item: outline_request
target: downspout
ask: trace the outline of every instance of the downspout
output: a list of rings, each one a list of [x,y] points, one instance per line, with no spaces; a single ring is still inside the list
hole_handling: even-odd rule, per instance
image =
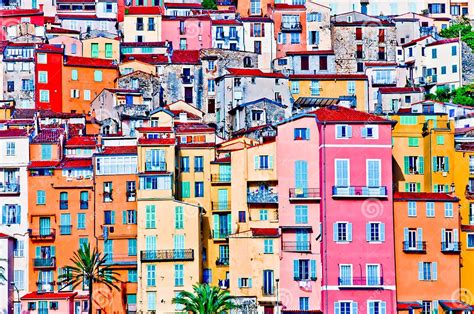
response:
[[[321,166],[322,172],[322,190],[323,220],[322,227],[323,225],[323,248],[324,256],[323,277],[325,282],[324,286],[325,302],[325,308],[327,309],[329,308],[328,295],[328,289],[327,271],[328,273],[327,264],[328,266],[327,259],[327,230],[326,207],[326,171],[325,173],[326,165],[326,157],[325,136],[326,122],[323,122],[322,135],[321,137],[322,139],[321,143],[322,147],[322,168]]]

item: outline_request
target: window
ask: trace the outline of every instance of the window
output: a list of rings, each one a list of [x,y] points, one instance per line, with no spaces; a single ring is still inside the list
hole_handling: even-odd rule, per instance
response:
[[[342,286],[348,286],[352,285],[353,281],[352,280],[352,265],[348,264],[343,264],[339,265],[339,285]]]
[[[259,218],[261,221],[265,221],[268,220],[268,210],[265,210],[263,209],[259,211]]]
[[[84,90],[83,93],[84,100],[91,100],[91,91],[89,90]]]
[[[204,163],[203,162],[203,156],[195,156],[194,159],[194,171],[197,172],[203,172]]]
[[[456,65],[452,65],[452,73],[457,73],[458,71],[458,66]]]
[[[15,239],[14,242],[14,249],[13,254],[14,252],[14,257],[23,257],[24,255],[24,242],[23,240],[19,240]]]
[[[356,85],[355,81],[348,81],[347,84],[347,91],[348,95],[355,95],[356,91]]]
[[[348,138],[352,137],[352,127],[347,125],[336,125],[336,137],[337,139]]]
[[[408,216],[411,217],[416,217],[417,215],[417,213],[416,202],[410,201],[412,202],[408,202]]]
[[[265,239],[264,242],[264,254],[273,254],[274,252],[273,247],[273,243],[274,243],[272,239]]]
[[[195,197],[204,197],[204,182],[195,182]]]
[[[300,44],[300,33],[291,33],[291,37],[290,35],[291,40],[291,44]]]
[[[252,286],[252,278],[238,278],[238,287],[241,288],[251,288]]]
[[[156,228],[156,212],[155,205],[146,205],[146,229],[152,229]]]
[[[47,64],[47,54],[42,53],[38,53],[37,56],[37,63],[42,64]]]
[[[39,101],[44,103],[48,103],[49,101],[49,90],[40,90],[39,92],[40,96],[40,100]]]
[[[367,301],[368,305],[368,314],[386,314],[386,302],[378,301]]]
[[[78,71],[73,69],[72,71],[71,69],[71,79],[75,81],[79,80],[78,79]]]
[[[190,168],[189,157],[187,156],[180,158],[180,166],[181,172],[189,172],[190,170]]]
[[[361,133],[362,137],[365,138],[374,139],[378,138],[378,126],[367,126],[362,128]]]
[[[474,248],[474,233],[468,233],[467,236],[467,248]]]
[[[148,31],[153,31],[155,30],[155,26],[154,19],[153,17],[149,17],[148,20]]]
[[[295,223],[298,224],[307,224],[308,222],[308,206],[306,205],[299,205],[295,206]]]
[[[14,270],[14,283],[16,288],[20,290],[24,290],[24,279],[25,281],[24,274],[24,270]]]
[[[91,43],[91,57],[94,58],[98,58],[99,56],[99,44],[97,43]]]
[[[255,169],[260,170],[273,169],[273,158],[272,156],[264,155],[257,155],[259,156],[255,156],[255,161],[254,159],[255,165]]]
[[[334,241],[337,242],[348,242],[352,241],[352,225],[351,223],[343,222],[339,222],[334,224]]]
[[[409,137],[408,140],[408,146],[411,147],[418,147],[419,145],[419,138]]]
[[[41,83],[48,83],[48,72],[46,71],[38,71],[38,82]]]
[[[453,203],[444,203],[445,215],[445,217],[453,217]]]
[[[60,209],[68,209],[68,192],[60,192]]]
[[[76,54],[77,52],[77,44],[75,43],[74,42],[71,46],[71,54]]]
[[[77,218],[78,220],[77,229],[80,230],[86,229],[86,214],[84,213],[78,213]]]
[[[366,226],[366,240],[369,242],[381,242],[385,241],[385,226],[383,223],[375,222],[368,222]]]
[[[102,71],[100,70],[95,70],[94,73],[94,81],[97,82],[102,82]]]
[[[104,224],[107,225],[111,225],[115,224],[115,211],[109,210],[105,210],[104,213]]]
[[[431,53],[432,52],[432,53],[431,56],[432,54],[432,59],[437,59],[437,49],[432,49]]]
[[[309,56],[301,56],[300,59],[300,69],[303,70],[309,70]]]
[[[335,174],[336,180],[335,185],[338,187],[348,187],[349,185],[349,160],[345,159],[336,159],[335,162],[336,170],[335,168],[336,173]]]
[[[418,273],[419,271],[418,279],[421,281],[436,281],[437,279],[437,262],[419,262],[418,267]]]
[[[152,287],[156,286],[156,266],[154,265],[147,265],[146,269],[147,271],[147,285],[148,287]]]
[[[420,156],[405,156],[404,159],[404,173],[407,174],[423,174],[424,172],[424,158]]]
[[[452,46],[451,48],[451,52],[452,56],[457,56],[457,46]]]
[[[264,112],[261,110],[252,110],[251,113],[252,117],[251,115],[252,121],[261,121],[263,116],[264,116]]]
[[[449,158],[444,156],[434,156],[433,159],[433,171],[436,172],[448,172],[449,170]]]
[[[299,310],[302,311],[308,311],[309,309],[309,297],[300,297],[299,300]]]
[[[312,80],[311,83],[310,88],[311,96],[319,96],[321,90],[319,81]]]
[[[446,66],[442,66],[441,69],[441,74],[443,75],[447,73],[447,69]]]
[[[137,270],[135,269],[129,269],[127,275],[127,281],[133,283],[137,282]]]
[[[442,135],[437,135],[436,137],[436,141],[437,145],[444,145],[445,141],[444,140],[444,136]]]
[[[112,58],[113,56],[113,47],[112,43],[106,43],[105,46],[105,58]]]
[[[184,284],[184,265],[182,264],[175,264],[174,266],[174,270],[175,286],[183,286]]]
[[[178,229],[184,229],[184,210],[182,206],[176,206],[175,209],[175,228]]]
[[[369,160],[368,158],[366,166],[367,180],[367,186],[369,189],[369,194],[370,192],[370,188],[379,188],[381,184],[381,160]]]
[[[147,292],[147,310],[151,311],[156,311],[156,292]]]
[[[435,211],[434,202],[426,202],[426,217],[435,217]]]
[[[278,33],[277,42],[279,44],[286,44],[286,33]]]
[[[210,94],[214,94],[215,92],[215,80],[213,79],[208,79],[208,93]]]
[[[208,60],[208,70],[209,70],[211,71],[215,69],[215,61],[213,60]]]
[[[309,140],[309,128],[295,128],[294,131],[294,140]]]
[[[183,198],[187,198],[191,197],[190,186],[190,182],[184,181],[182,181],[181,186],[181,193]]]
[[[124,210],[122,213],[122,223],[125,224],[136,224],[137,222],[137,214],[136,210]]]
[[[246,222],[246,212],[244,211],[239,211],[238,218],[239,216],[239,223],[243,223]]]
[[[401,116],[400,119],[400,124],[403,125],[416,125],[417,123],[417,117],[415,116]]]
[[[180,41],[180,50],[186,50],[187,48],[187,39],[185,38],[181,38]]]

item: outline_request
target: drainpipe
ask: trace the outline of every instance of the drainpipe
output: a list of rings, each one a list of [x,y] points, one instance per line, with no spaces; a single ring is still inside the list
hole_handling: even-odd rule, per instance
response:
[[[325,301],[325,308],[328,309],[329,307],[328,296],[328,292],[327,287],[328,289],[327,272],[328,272],[327,267],[327,235],[326,202],[326,171],[325,173],[326,165],[326,157],[325,136],[326,122],[323,122],[322,135],[322,141],[321,145],[323,145],[322,150],[322,162],[323,164],[321,168],[322,170],[322,185],[321,187],[322,191],[323,219],[323,224],[322,222],[323,230],[323,248],[324,256],[323,277],[325,281],[324,287]]]

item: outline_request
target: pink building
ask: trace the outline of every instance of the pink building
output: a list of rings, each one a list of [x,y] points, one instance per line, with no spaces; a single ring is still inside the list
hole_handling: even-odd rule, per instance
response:
[[[279,286],[282,297],[282,314],[297,311],[316,311],[321,310],[321,257],[320,250],[321,246],[320,237],[320,193],[319,148],[319,134],[314,114],[303,114],[278,125],[277,147],[279,211],[279,221],[281,232],[280,282]]]
[[[195,15],[193,16],[162,16],[162,32],[161,37],[163,41],[169,40],[168,41],[172,42],[174,50],[197,50],[205,48],[212,48],[211,23],[210,15]]]
[[[21,313],[37,314],[46,313],[53,311],[57,313],[74,313],[81,314],[88,311],[88,300],[84,298],[80,298],[77,294],[77,292],[67,291],[69,292],[50,292],[44,293],[32,292],[25,295],[21,298]]]
[[[82,56],[82,41],[76,38],[68,36],[63,35],[61,36],[57,36],[50,39],[49,38],[49,43],[53,45],[63,45],[64,47],[64,54],[66,55],[77,56]]]
[[[336,106],[330,106],[316,111],[320,138],[319,149],[321,174],[322,230],[322,250],[321,255],[323,267],[322,276],[322,309],[324,313],[347,314],[366,313],[370,314],[381,313],[396,313],[395,273],[393,231],[392,166],[391,136],[392,122],[370,114]]]

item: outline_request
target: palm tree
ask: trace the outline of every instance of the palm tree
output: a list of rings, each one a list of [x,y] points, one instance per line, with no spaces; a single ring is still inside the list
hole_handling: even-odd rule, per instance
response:
[[[103,284],[110,289],[114,289],[119,290],[119,287],[114,283],[120,280],[117,278],[118,273],[112,270],[110,265],[107,265],[107,254],[103,255],[98,250],[96,246],[91,253],[90,244],[85,244],[77,251],[76,251],[71,259],[70,259],[73,265],[65,267],[65,273],[59,276],[60,285],[69,286],[73,289],[81,285],[89,286],[89,314],[92,314],[93,290],[93,284],[96,283]]]
[[[212,287],[207,284],[197,284],[193,286],[194,293],[186,291],[180,293],[177,297],[171,301],[175,304],[179,304],[183,306],[183,311],[187,311],[196,314],[213,314],[225,312],[226,313],[231,309],[236,308],[236,305],[232,302],[232,298],[228,291],[223,290],[218,287]]]

